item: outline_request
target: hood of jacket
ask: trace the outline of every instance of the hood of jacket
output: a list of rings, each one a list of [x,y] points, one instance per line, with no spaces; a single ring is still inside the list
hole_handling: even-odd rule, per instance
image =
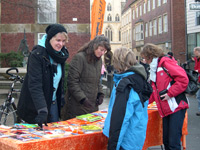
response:
[[[126,72],[132,71],[136,73],[137,74],[141,75],[146,81],[147,79],[147,74],[145,70],[144,66],[138,63],[136,63],[136,64],[127,70]]]
[[[47,36],[47,34],[45,34],[44,36],[43,34],[42,40],[41,38],[38,42],[38,46],[39,45],[45,48],[45,43]]]

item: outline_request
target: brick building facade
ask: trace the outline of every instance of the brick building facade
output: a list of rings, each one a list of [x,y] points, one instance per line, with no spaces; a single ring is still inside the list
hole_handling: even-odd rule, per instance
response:
[[[38,9],[39,9],[38,5],[39,1],[48,2],[44,0],[29,0],[31,1],[23,0],[7,0],[3,1],[0,1],[0,52],[3,53],[13,51],[17,51],[21,41],[24,37],[24,30],[25,30],[28,46],[30,51],[34,45],[38,43],[39,34],[45,32],[45,28],[52,23],[42,23],[38,21]],[[68,62],[70,61],[72,57],[82,45],[90,40],[90,0],[49,0],[55,3],[54,7],[56,11],[55,22],[53,23],[60,23],[64,25],[67,29],[69,37],[69,42],[67,43],[67,47],[69,51],[70,55]]]
[[[175,58],[182,62],[186,61],[186,43],[185,8],[185,0],[129,0],[130,4],[127,10],[131,10],[130,16],[132,24],[132,30],[131,35],[127,35],[124,37],[128,37],[128,41],[132,41],[132,50],[136,52],[138,56],[140,52],[145,43],[153,43],[160,46],[164,51],[166,53],[171,50],[174,54]]]

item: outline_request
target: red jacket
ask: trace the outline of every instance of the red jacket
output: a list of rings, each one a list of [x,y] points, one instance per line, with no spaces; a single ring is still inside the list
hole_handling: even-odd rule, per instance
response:
[[[178,103],[174,97],[175,97],[185,91],[187,87],[189,80],[186,73],[184,69],[178,65],[177,64],[176,62],[168,57],[163,57],[160,59],[159,57],[158,62],[158,64],[156,76],[156,83],[152,82],[153,93],[152,94],[149,100],[149,103],[151,103],[154,101],[155,101],[158,108],[159,113],[161,117],[164,117],[180,110],[181,109],[189,108],[187,100],[182,100],[179,102]],[[160,98],[159,93],[161,91],[165,89],[169,89],[167,93],[170,98],[171,96],[171,99],[162,101]],[[169,74],[171,75],[175,82],[172,86],[170,82],[172,81],[172,80],[163,69],[162,67],[166,68]]]
[[[200,74],[200,58],[196,59],[198,58],[194,57],[195,63],[194,70],[198,70],[198,73]],[[198,81],[200,82],[200,76],[198,77]]]

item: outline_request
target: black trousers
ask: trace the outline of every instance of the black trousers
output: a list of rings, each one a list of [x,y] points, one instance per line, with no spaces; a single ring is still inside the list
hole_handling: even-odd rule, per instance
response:
[[[181,142],[180,142],[182,134],[182,129],[183,123],[185,116],[186,109],[183,109],[177,112],[167,116],[163,118],[163,141],[165,149],[166,150],[181,150]]]

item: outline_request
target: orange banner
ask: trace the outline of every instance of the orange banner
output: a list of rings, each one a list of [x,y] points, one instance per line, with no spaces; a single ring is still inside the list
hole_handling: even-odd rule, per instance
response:
[[[105,0],[94,0],[93,3],[91,17],[91,40],[97,35],[101,35],[102,33],[103,23],[104,19],[105,9],[106,4]]]

